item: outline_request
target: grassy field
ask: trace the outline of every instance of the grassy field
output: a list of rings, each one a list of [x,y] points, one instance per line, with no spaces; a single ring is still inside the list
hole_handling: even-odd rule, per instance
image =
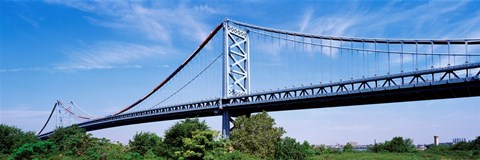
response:
[[[448,160],[475,159],[480,160],[480,157],[476,157],[474,158],[455,155],[440,155],[422,152],[416,153],[378,153],[364,152],[360,152],[358,153],[351,153],[331,154],[321,155],[309,157],[308,156],[307,160],[340,160],[344,159],[367,160],[421,160]]]

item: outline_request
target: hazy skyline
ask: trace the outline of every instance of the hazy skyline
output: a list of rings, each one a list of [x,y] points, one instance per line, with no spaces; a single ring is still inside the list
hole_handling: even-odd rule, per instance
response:
[[[134,2],[118,1],[61,1],[50,0],[38,2],[0,1],[0,98],[0,123],[17,126],[24,130],[37,131],[41,128],[56,100],[74,101],[90,113],[101,116],[108,115],[131,103],[149,91],[175,69],[195,49],[214,27],[227,17],[232,19],[257,25],[292,31],[337,36],[406,39],[447,39],[480,38],[480,3],[476,1],[332,1],[269,1],[265,2],[255,1],[204,1],[138,1]],[[287,132],[286,136],[308,141],[313,144],[332,144],[356,141],[360,144],[371,144],[376,139],[378,143],[399,136],[412,138],[416,144],[433,143],[433,135],[439,135],[441,142],[451,141],[453,137],[472,139],[480,135],[480,109],[478,105],[480,97],[412,102],[276,112],[269,113]],[[176,121],[166,121],[93,131],[93,135],[126,142],[138,131],[150,131],[161,134]],[[221,117],[204,118],[213,129],[221,130]]]

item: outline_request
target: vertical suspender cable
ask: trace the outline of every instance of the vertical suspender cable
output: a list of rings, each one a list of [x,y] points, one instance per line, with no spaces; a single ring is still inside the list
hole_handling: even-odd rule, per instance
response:
[[[366,77],[365,76],[366,65],[365,62],[365,43],[362,39],[362,69],[363,67],[362,78]]]
[[[387,42],[387,46],[388,60],[388,73],[386,74],[390,74],[390,70],[391,72],[390,67],[390,45],[388,39]]]
[[[323,53],[323,47],[324,49],[323,42],[323,38],[320,38],[320,55],[321,57],[324,56]],[[324,73],[323,71],[325,67],[323,66],[325,66],[322,62],[322,68],[321,66],[320,70],[321,68],[320,73],[321,71],[320,76],[320,82],[321,84],[324,77]]]
[[[354,53],[353,46],[353,40],[349,41],[351,42],[351,47],[350,45],[351,49],[350,47],[351,56],[351,60],[350,64],[351,68],[351,79],[353,79],[354,75],[354,64],[355,60],[354,62],[353,51]]]
[[[433,51],[434,47],[434,44],[432,40],[431,42],[431,56],[432,64],[431,68],[434,68],[434,49]]]
[[[343,74],[344,75],[342,71],[342,66],[341,61],[343,57],[343,42],[344,41],[340,40],[340,53],[339,64],[339,68],[340,80],[344,79],[343,78]]]
[[[377,44],[375,40],[374,42],[374,46],[375,60],[375,75],[376,77],[379,73],[379,69],[378,67],[379,65],[378,55],[377,48]]]
[[[330,37],[329,55],[330,57],[329,58],[330,64],[329,62],[330,66],[329,69],[330,67],[330,83],[332,83],[332,40]]]
[[[468,54],[468,41],[465,41],[465,59],[466,59],[465,63],[468,63],[470,60],[470,56]]]
[[[401,50],[400,54],[401,58],[401,72],[402,74],[404,70],[403,69],[403,41],[400,41],[401,45]]]
[[[450,41],[447,41],[448,49],[448,55],[447,53],[448,57],[448,62],[447,66],[448,66],[452,65],[449,63],[451,63],[450,58],[451,58],[450,49]]]
[[[415,55],[415,67],[414,65],[415,70],[418,70],[418,44],[416,40],[415,43],[416,48]]]

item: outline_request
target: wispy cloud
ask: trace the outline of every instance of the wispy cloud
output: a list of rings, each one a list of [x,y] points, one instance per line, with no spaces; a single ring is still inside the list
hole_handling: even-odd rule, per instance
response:
[[[63,5],[86,12],[93,13],[93,15],[85,17],[85,19],[95,25],[102,26],[110,29],[119,33],[133,33],[157,45],[145,45],[140,43],[102,42],[98,42],[86,47],[72,47],[64,52],[68,55],[67,61],[56,65],[54,69],[61,70],[69,70],[108,69],[123,66],[129,68],[134,68],[138,66],[131,63],[135,62],[139,62],[140,60],[175,53],[176,47],[171,44],[177,37],[181,37],[187,41],[192,41],[199,42],[205,39],[211,28],[204,23],[207,16],[213,14],[220,14],[222,10],[206,5],[189,6],[182,3],[175,5],[171,5],[160,2],[147,2],[149,3],[130,1],[64,1],[50,0],[49,3]]]
[[[33,110],[32,108],[26,107],[22,107],[18,108],[5,110],[0,110],[0,115],[2,115],[2,119],[8,120],[6,119],[28,118],[36,118],[41,117],[43,118],[49,115],[50,111],[44,110]]]
[[[18,16],[27,23],[31,25],[36,28],[40,27],[39,26],[38,22],[33,19],[28,17],[24,15],[20,15],[20,13]]]
[[[202,41],[208,34],[210,28],[204,23],[204,19],[210,14],[218,14],[222,12],[220,10],[207,5],[189,6],[182,3],[176,6],[172,7],[163,4],[163,2],[153,2],[149,3],[120,1],[60,1],[52,0],[51,3],[60,4],[87,12],[93,13],[98,16],[85,17],[85,18],[94,24],[114,29],[125,30],[135,33],[139,33],[143,36],[148,37],[149,39],[166,43],[170,41],[178,32],[184,36],[193,36],[195,41]]]
[[[67,59],[63,62],[58,63],[51,67],[36,67],[24,68],[0,69],[0,73],[15,72],[34,72],[38,71],[43,72],[69,72],[78,70],[109,69],[142,68],[145,66],[140,64],[145,60],[162,57],[168,54],[176,53],[175,51],[169,47],[165,47],[161,45],[143,45],[127,43],[111,42],[98,42],[93,44],[79,47],[69,48],[63,50],[64,54],[67,55]],[[161,65],[162,68],[168,67],[168,65]]]
[[[299,30],[302,34],[305,30],[305,29],[308,25],[313,14],[313,9],[311,8],[310,8],[306,9],[306,10],[301,23],[298,23],[301,25],[299,26],[300,30]]]
[[[74,48],[66,49],[64,52],[68,53],[69,57],[69,60],[56,66],[55,69],[62,70],[74,70],[81,69],[85,70],[92,69],[99,69],[122,68],[142,68],[142,65],[131,65],[132,62],[137,62],[146,59],[163,55],[174,52],[169,47],[165,47],[157,45],[150,46],[134,44],[113,42],[100,42],[85,48]]]
[[[397,38],[408,39],[419,38],[423,39],[434,38],[474,38],[473,33],[477,33],[480,29],[480,11],[472,13],[464,14],[462,9],[471,2],[469,1],[453,2],[444,2],[440,3],[432,1],[413,7],[406,5],[397,1],[392,1],[383,7],[374,11],[359,5],[352,4],[327,15],[312,15],[313,10],[305,12],[299,26],[299,30],[305,32],[325,35],[363,37],[382,38]]]

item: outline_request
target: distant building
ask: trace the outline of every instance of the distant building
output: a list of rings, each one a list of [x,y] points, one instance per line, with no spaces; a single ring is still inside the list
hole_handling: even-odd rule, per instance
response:
[[[418,150],[422,151],[427,149],[428,148],[424,145],[417,145],[416,148],[416,150]]]
[[[353,142],[347,142],[347,144],[349,144],[353,146],[353,148],[357,147],[358,145],[358,143],[356,142],[351,141]]]
[[[466,138],[453,138],[453,143],[455,144],[461,142],[467,142]]]
[[[436,136],[435,134],[434,139],[434,145],[439,145],[439,136]]]

